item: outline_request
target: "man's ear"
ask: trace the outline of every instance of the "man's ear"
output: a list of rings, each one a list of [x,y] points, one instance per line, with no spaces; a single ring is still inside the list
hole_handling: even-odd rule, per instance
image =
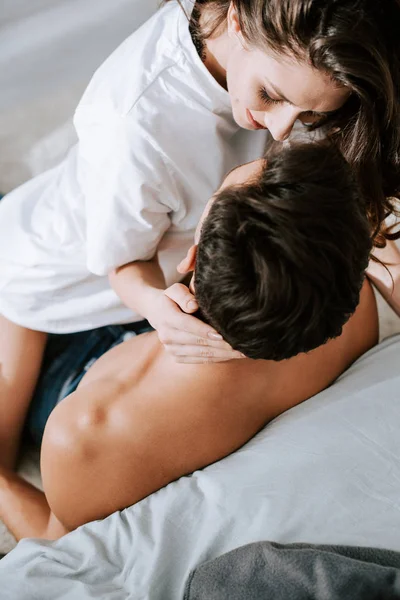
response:
[[[197,244],[190,247],[185,258],[181,261],[177,267],[177,271],[182,274],[185,274],[194,271],[195,267],[197,250]]]

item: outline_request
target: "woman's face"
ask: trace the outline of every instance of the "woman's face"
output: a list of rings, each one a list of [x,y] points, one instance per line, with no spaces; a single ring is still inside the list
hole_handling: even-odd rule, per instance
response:
[[[275,140],[282,141],[288,137],[297,119],[304,124],[313,124],[341,108],[350,95],[349,89],[332,80],[328,75],[315,69],[308,63],[289,58],[284,55],[277,56],[272,53],[268,54],[264,51],[247,47],[240,32],[231,35],[231,47],[226,63],[226,81],[232,104],[234,119],[242,127],[246,129],[267,128]]]

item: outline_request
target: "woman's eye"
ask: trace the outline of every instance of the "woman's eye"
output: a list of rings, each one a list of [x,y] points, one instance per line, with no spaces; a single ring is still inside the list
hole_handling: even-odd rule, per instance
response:
[[[265,88],[260,88],[259,91],[259,96],[263,103],[268,104],[278,104],[282,101],[271,98]]]

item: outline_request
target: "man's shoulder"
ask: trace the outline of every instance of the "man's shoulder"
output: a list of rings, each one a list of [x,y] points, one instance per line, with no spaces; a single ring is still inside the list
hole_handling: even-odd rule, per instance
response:
[[[42,450],[42,465],[44,489],[53,513],[69,529],[73,529],[85,522],[104,517],[133,504],[176,479],[204,467],[234,451],[254,435],[260,427],[260,418],[250,419],[244,402],[242,406],[232,400],[233,385],[229,384],[229,369],[222,370],[216,365],[182,365],[158,355],[153,360],[149,354],[149,361],[141,376],[134,380],[109,373],[89,381],[56,408],[46,428]],[[126,342],[126,354],[131,350]]]

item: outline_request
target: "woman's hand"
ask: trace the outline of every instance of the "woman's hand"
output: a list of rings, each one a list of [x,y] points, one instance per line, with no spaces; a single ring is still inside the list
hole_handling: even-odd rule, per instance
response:
[[[240,353],[234,350],[214,329],[191,314],[198,310],[198,305],[193,295],[185,284],[176,283],[165,290],[156,290],[145,316],[157,333],[160,341],[168,352],[173,355],[176,361],[182,363],[208,363],[221,362],[245,357]]]
[[[384,265],[378,262],[371,260],[366,273],[369,278],[376,286],[384,298],[400,318],[400,249],[394,241],[387,241],[385,248],[373,248],[373,255],[379,259]]]
[[[177,362],[186,363],[207,363],[220,362],[244,357],[241,353],[233,350],[213,328],[190,314],[198,310],[197,302],[187,286],[178,283],[171,286],[165,290],[165,281],[156,256],[153,260],[132,262],[116,269],[109,274],[110,284],[127,307],[146,318],[153,328],[157,331],[159,339],[169,353],[174,356]]]

